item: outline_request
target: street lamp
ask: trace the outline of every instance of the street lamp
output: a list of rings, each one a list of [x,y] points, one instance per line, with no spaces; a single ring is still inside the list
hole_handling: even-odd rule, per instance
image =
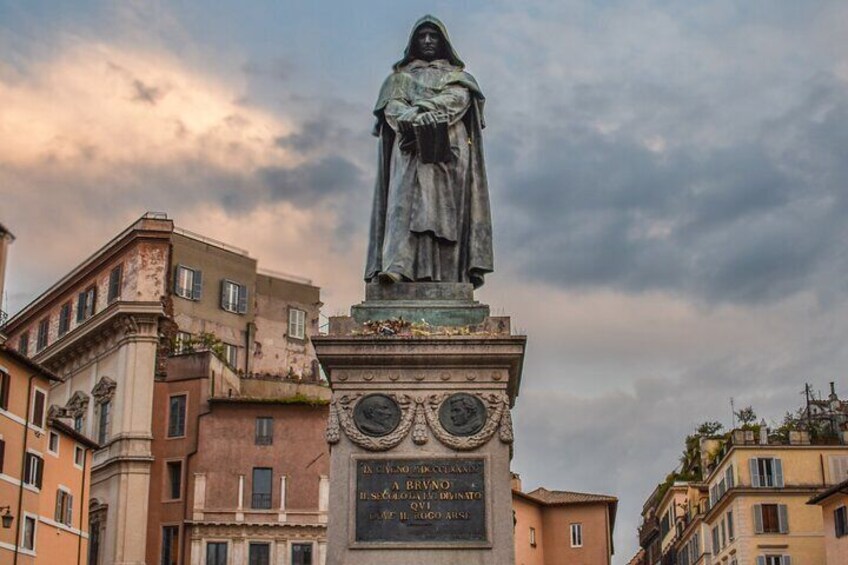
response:
[[[5,530],[11,528],[12,523],[15,517],[11,513],[11,506],[0,506],[0,510],[5,512],[0,516],[0,520],[2,520],[2,526]]]

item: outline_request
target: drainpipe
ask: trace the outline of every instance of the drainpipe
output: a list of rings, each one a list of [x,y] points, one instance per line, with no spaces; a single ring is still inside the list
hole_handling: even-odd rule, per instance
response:
[[[85,502],[85,471],[87,463],[88,448],[83,448],[83,465],[81,483],[80,510],[79,525],[77,565],[82,565],[82,560],[81,551],[83,535],[83,510]]]
[[[38,374],[32,374],[29,378],[27,391],[28,391],[27,403],[21,463],[21,475],[18,496],[17,513],[18,519],[16,527],[13,565],[17,565],[18,561],[21,524],[23,520],[22,513],[22,504],[24,485],[24,476],[27,455],[28,435],[30,420],[33,381]]]

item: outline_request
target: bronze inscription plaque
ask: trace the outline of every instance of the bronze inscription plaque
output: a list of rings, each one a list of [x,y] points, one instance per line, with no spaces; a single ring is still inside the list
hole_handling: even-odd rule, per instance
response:
[[[484,460],[478,458],[452,459],[357,459],[356,464],[356,489],[355,542],[487,542]]]

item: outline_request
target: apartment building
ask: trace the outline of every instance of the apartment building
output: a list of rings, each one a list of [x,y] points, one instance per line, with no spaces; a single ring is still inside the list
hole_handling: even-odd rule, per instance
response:
[[[722,438],[701,438],[704,475],[696,481],[676,482],[660,500],[649,505],[658,510],[656,516],[649,512],[644,515],[641,533],[658,529],[659,534],[641,539],[650,564],[701,565],[787,565],[803,563],[825,563],[825,525],[820,507],[808,504],[810,498],[830,486],[839,484],[848,478],[848,447],[843,443],[845,434],[824,437],[812,442],[808,431],[790,431],[787,438],[770,433],[764,424],[753,429],[737,429]],[[685,494],[674,505],[683,510],[673,517],[671,533],[665,533],[665,519],[668,515],[668,493],[681,488]],[[647,520],[658,517],[660,526],[656,527]],[[661,540],[658,555],[656,538]]]
[[[317,382],[318,371],[309,337],[318,331],[319,289],[306,280],[257,270],[257,262],[241,249],[177,228],[165,214],[147,213],[107,243],[7,322],[8,345],[51,370],[62,379],[50,385],[50,402],[71,419],[73,429],[103,446],[93,454],[90,500],[92,537],[90,562],[94,564],[135,564],[148,562],[148,529],[160,530],[150,519],[148,502],[157,467],[153,447],[155,425],[167,416],[154,401],[156,384],[166,378],[171,354],[213,351],[237,377]]]
[[[41,563],[86,564],[89,539],[87,498],[90,487],[91,455],[97,444],[76,432],[48,410],[48,394],[51,384],[59,382],[59,377],[15,351],[0,345],[0,522],[0,563],[23,565]]]
[[[848,479],[840,483],[824,490],[809,500],[808,504],[820,507],[824,525],[824,538],[826,565],[837,565],[848,563]]]
[[[324,437],[330,388],[313,383],[263,377],[241,378],[224,362],[209,351],[183,354],[168,359],[167,376],[155,383],[153,412],[164,416],[154,421],[152,450],[154,458],[149,497],[150,526],[147,531],[147,563],[217,565],[232,563],[308,565],[324,565],[329,485],[329,453]]]
[[[514,539],[517,565],[594,565],[609,564],[614,553],[613,534],[617,509],[617,498],[605,495],[565,491],[556,491],[540,488],[528,493],[521,492],[520,477],[513,475],[513,507],[515,520]]]

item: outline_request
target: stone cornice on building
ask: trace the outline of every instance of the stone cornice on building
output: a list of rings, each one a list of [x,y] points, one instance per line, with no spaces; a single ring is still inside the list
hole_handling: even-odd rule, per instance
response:
[[[708,523],[718,515],[729,505],[730,501],[741,495],[785,497],[787,495],[807,495],[814,494],[820,491],[821,485],[789,485],[784,487],[741,487],[737,486],[729,489],[718,501],[703,514],[703,520]]]
[[[73,288],[89,278],[103,268],[107,264],[126,250],[129,245],[142,240],[151,240],[166,241],[170,239],[173,228],[173,221],[146,214],[114,238],[108,242],[74,269],[40,295],[9,320],[5,328],[7,335],[14,334],[17,329],[28,321],[39,317],[53,306],[54,301],[63,296],[68,290]]]
[[[92,358],[112,350],[126,338],[158,340],[158,321],[166,315],[161,302],[138,302],[116,301],[81,325],[76,327],[63,337],[35,355],[33,359],[55,370],[64,369],[65,372],[76,370]]]

